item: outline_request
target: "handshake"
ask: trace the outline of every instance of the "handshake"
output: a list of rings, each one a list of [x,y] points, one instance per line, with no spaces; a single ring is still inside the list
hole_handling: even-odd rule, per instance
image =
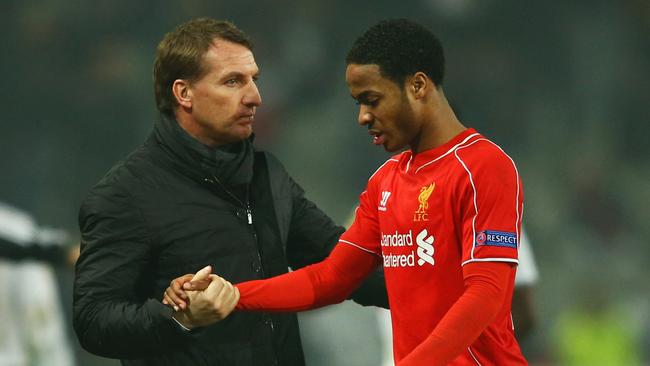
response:
[[[238,289],[224,279],[211,273],[212,269],[209,265],[194,274],[188,274],[174,279],[164,293],[162,303],[171,307],[175,310],[173,318],[187,329],[209,325],[224,319],[235,309],[240,297]]]

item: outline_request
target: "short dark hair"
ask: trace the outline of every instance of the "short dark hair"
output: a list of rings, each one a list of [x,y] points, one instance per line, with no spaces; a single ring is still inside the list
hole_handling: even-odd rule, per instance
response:
[[[424,72],[437,86],[441,86],[444,78],[444,55],[442,46],[439,40],[430,30],[419,24],[405,19],[392,19],[382,21],[371,27],[355,41],[346,58],[346,64],[375,64],[379,66],[381,75],[395,82],[401,89],[407,77],[418,72]]]
[[[172,85],[176,79],[183,79],[195,81],[203,77],[206,72],[203,63],[204,56],[215,39],[220,39],[243,45],[252,51],[252,43],[246,34],[230,22],[204,18],[197,18],[181,24],[165,35],[158,45],[153,70],[154,91],[158,110],[166,115],[173,116],[173,109],[178,104],[172,92]]]

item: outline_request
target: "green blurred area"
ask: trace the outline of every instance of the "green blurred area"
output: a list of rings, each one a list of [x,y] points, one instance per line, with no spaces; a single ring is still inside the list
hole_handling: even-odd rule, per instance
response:
[[[548,2],[504,0],[350,1],[212,1],[202,0],[124,1],[3,0],[0,9],[1,82],[0,198],[35,213],[39,221],[76,231],[76,211],[87,190],[115,163],[145,139],[157,114],[153,99],[151,66],[157,41],[176,24],[199,15],[232,20],[252,37],[261,74],[259,84],[263,101],[256,118],[256,143],[276,154],[313,200],[340,222],[347,217],[368,177],[388,156],[373,146],[366,131],[356,125],[356,108],[344,84],[345,55],[353,40],[370,25],[387,17],[408,17],[427,25],[440,36],[447,53],[446,94],[459,111],[462,120],[502,146],[516,160],[525,185],[525,221],[542,275],[535,297],[540,326],[523,347],[532,364],[601,365],[650,364],[650,271],[649,264],[650,207],[650,2],[646,0]],[[589,359],[571,353],[591,353],[601,356]],[[600,303],[597,312],[589,304]]]

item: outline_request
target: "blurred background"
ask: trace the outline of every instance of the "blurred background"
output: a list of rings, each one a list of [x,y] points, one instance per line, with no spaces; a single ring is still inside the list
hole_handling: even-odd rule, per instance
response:
[[[532,365],[650,365],[650,224],[650,112],[650,0],[589,1],[443,0],[391,1],[325,0],[231,1],[184,0],[134,1],[2,0],[0,7],[1,128],[0,133],[0,201],[28,211],[40,223],[67,230],[78,240],[77,210],[88,189],[117,161],[123,158],[146,138],[157,115],[154,103],[151,70],[156,45],[165,32],[181,22],[200,15],[231,20],[251,36],[261,75],[259,82],[263,103],[256,118],[257,145],[276,154],[316,203],[340,223],[345,222],[368,178],[389,155],[370,144],[368,133],[356,124],[357,110],[344,82],[345,56],[354,39],[377,20],[403,16],[421,22],[440,36],[447,55],[446,94],[465,122],[502,146],[516,161],[526,189],[524,221],[540,273],[532,296],[537,325],[521,344]],[[373,310],[347,302],[336,307],[301,314],[303,340],[310,365],[381,365],[384,355],[381,317]],[[95,357],[80,349],[70,326],[72,267],[61,263],[53,265],[73,358],[66,362],[79,365],[118,365],[116,361]],[[46,362],[14,363],[0,352],[0,365],[50,365]],[[0,345],[14,335],[0,331]],[[28,282],[21,285],[22,292],[32,290]],[[0,288],[11,282],[4,276]],[[20,307],[12,316],[22,318]]]

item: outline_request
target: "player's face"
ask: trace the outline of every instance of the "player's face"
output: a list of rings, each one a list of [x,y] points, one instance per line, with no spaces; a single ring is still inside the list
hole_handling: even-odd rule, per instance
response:
[[[372,139],[373,144],[382,146],[389,152],[397,151],[412,143],[417,136],[418,131],[415,117],[405,92],[399,85],[381,75],[379,66],[374,64],[349,64],[346,70],[346,79],[351,95],[359,105],[358,123],[362,126],[367,126]]]
[[[195,134],[199,140],[214,146],[240,141],[249,137],[252,132],[252,127],[256,109],[261,103],[261,97],[256,84],[259,71],[251,51],[245,46],[222,40],[216,39],[203,57],[203,65],[208,72],[200,79],[190,83],[188,90],[191,100],[191,114],[192,122],[195,126]]]

